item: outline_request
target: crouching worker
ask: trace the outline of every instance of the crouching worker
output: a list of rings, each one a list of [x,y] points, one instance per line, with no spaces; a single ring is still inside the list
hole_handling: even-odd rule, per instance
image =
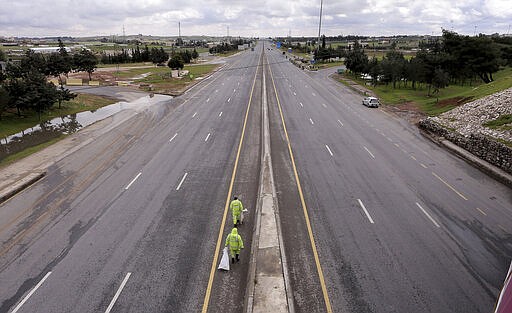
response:
[[[243,240],[242,239],[240,235],[239,235],[236,227],[234,227],[231,232],[227,237],[226,239],[225,246],[229,246],[232,263],[235,263],[235,256],[238,263],[239,259],[240,250],[244,248]]]

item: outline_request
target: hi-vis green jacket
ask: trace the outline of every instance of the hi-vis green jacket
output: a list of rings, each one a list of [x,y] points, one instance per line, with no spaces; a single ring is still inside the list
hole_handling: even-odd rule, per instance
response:
[[[239,250],[243,248],[244,248],[244,246],[243,241],[241,237],[238,233],[237,228],[233,228],[230,234],[228,234],[225,245],[227,246],[229,243],[230,249],[231,250]]]

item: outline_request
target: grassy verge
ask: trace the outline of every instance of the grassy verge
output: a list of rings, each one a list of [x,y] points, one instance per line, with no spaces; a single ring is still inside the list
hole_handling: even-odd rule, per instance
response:
[[[500,118],[488,122],[483,125],[485,126],[493,129],[506,130],[512,130],[512,115],[510,114],[506,114],[508,115],[503,115],[499,117]]]
[[[425,85],[420,85],[414,90],[409,83],[405,88],[403,84],[398,88],[393,88],[392,85],[379,85],[375,87],[366,85],[365,81],[357,77],[351,76],[346,76],[373,91],[385,104],[394,105],[411,102],[418,105],[421,110],[427,114],[433,116],[438,115],[466,102],[481,98],[508,88],[512,85],[512,68],[508,67],[499,71],[493,75],[495,80],[491,83],[487,84],[476,82],[471,85],[451,85],[448,87],[440,90],[439,94],[428,97],[428,87]]]
[[[180,78],[174,77],[170,77],[170,69],[167,68],[165,71],[160,71],[158,70],[153,73],[145,78],[139,80],[139,82],[153,85],[152,86],[152,90],[156,92],[163,93],[168,93],[172,94],[183,90],[188,85],[192,83],[196,78],[205,76],[210,73],[220,65],[217,64],[202,64],[198,65],[191,65],[185,66],[184,70],[189,71],[188,75],[184,76]]]
[[[4,159],[0,160],[0,168],[3,167],[7,166],[17,161],[26,157],[42,150],[47,147],[52,145],[57,142],[65,138],[68,135],[61,135],[60,137],[56,138],[44,143],[31,147],[17,153],[10,155]]]
[[[15,112],[9,112],[3,116],[0,125],[0,137],[5,137],[22,131],[28,128],[35,126],[43,121],[50,120],[56,117],[73,114],[85,111],[94,110],[113,103],[117,102],[117,100],[110,98],[101,96],[86,94],[78,94],[76,98],[70,101],[62,102],[60,110],[56,104],[51,110],[50,110],[42,114],[40,121],[36,112],[23,112],[22,116],[19,118]]]

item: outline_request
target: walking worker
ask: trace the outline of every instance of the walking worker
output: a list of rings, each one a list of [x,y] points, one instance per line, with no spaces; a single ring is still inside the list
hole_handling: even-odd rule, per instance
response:
[[[237,226],[237,223],[241,224],[241,214],[243,210],[243,205],[241,201],[235,196],[231,202],[230,204],[230,208],[232,212],[233,218],[233,222],[234,226]]]
[[[235,263],[235,256],[237,263],[239,260],[239,256],[240,252],[244,247],[243,241],[241,237],[238,233],[238,231],[236,227],[234,227],[231,232],[227,237],[226,240],[225,244],[226,248],[229,245],[230,252],[232,263]]]

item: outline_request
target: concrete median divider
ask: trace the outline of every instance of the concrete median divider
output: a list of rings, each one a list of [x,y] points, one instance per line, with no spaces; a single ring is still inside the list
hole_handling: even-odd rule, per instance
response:
[[[265,76],[265,70],[263,70],[263,100],[262,113],[263,138],[260,183],[257,201],[255,226],[250,258],[248,284],[246,289],[245,308],[247,313],[271,312],[276,313],[294,313],[293,300],[282,238],[272,166],[270,151],[270,137]]]
[[[71,86],[82,86],[83,84],[83,80],[81,79],[72,78],[68,78],[66,81],[66,85]]]

